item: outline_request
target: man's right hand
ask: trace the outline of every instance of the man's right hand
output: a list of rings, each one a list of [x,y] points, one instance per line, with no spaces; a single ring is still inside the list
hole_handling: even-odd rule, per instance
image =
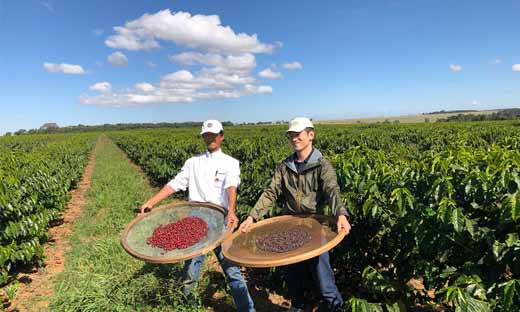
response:
[[[239,230],[243,232],[244,233],[249,232],[251,226],[254,222],[254,219],[250,216],[248,216],[246,220],[240,224]]]
[[[140,214],[145,214],[143,213],[147,212],[151,211],[152,207],[148,204],[147,203],[143,204],[140,208]]]

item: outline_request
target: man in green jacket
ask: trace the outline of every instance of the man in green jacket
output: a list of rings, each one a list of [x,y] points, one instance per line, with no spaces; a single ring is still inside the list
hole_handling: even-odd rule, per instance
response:
[[[265,189],[247,218],[240,226],[240,231],[247,232],[254,221],[263,217],[273,206],[280,195],[285,203],[283,214],[324,214],[324,208],[328,204],[332,213],[337,219],[337,225],[338,231],[345,231],[348,235],[351,227],[348,220],[348,214],[340,197],[340,192],[335,171],[330,162],[323,157],[319,150],[313,148],[312,144],[315,134],[314,126],[308,118],[300,117],[291,120],[286,135],[293,149],[294,153],[284,160],[276,169],[275,174],[269,186]],[[344,302],[336,286],[327,251],[319,256],[302,262],[287,266],[286,275],[288,286],[288,291],[292,306],[290,311],[303,311],[305,307],[303,277],[310,272],[313,280],[318,287],[328,311],[342,311]]]

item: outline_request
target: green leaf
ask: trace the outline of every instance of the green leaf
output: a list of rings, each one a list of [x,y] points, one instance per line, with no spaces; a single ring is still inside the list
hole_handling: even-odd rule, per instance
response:
[[[399,301],[392,304],[385,304],[386,310],[389,312],[406,312],[407,310],[403,302]]]
[[[352,312],[383,312],[383,309],[380,304],[374,303],[370,303],[366,300],[354,297],[352,297],[347,303],[347,304],[350,308]]]
[[[476,299],[470,295],[467,291],[457,286],[451,286],[441,290],[439,293],[446,292],[445,302],[452,303],[455,307],[455,312],[490,312],[491,310],[490,306],[487,302],[480,300]]]
[[[377,294],[384,295],[391,293],[395,293],[396,289],[388,279],[380,273],[374,268],[368,265],[363,271],[362,275],[364,283],[366,284],[368,289],[372,292]]]
[[[494,255],[496,260],[500,262],[507,253],[508,251],[507,245],[498,241],[494,241],[492,248],[493,254]]]
[[[517,233],[510,233],[508,234],[505,242],[507,247],[520,246],[519,234]]]
[[[475,222],[469,218],[466,217],[465,220],[465,227],[466,229],[470,234],[473,238],[475,235]]]
[[[517,221],[520,217],[520,192],[517,191],[516,193],[510,194],[505,195],[501,203],[501,206],[503,210],[502,213],[504,219],[509,220]]]
[[[514,299],[515,295],[519,296],[520,298],[520,280],[514,279],[500,285],[504,287],[503,293],[504,295],[504,302],[505,306],[509,307],[513,305],[514,303]]]
[[[465,219],[464,215],[461,210],[462,209],[456,208],[452,210],[451,217],[451,223],[453,226],[456,232],[460,232],[464,229]]]
[[[488,303],[484,301],[478,300],[474,298],[465,291],[458,292],[454,302],[455,306],[455,312],[490,312],[491,309]]]

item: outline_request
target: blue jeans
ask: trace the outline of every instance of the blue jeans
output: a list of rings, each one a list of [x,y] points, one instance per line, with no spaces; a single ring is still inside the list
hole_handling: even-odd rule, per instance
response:
[[[231,293],[238,311],[241,312],[255,312],[254,304],[248,290],[247,285],[243,277],[239,267],[235,264],[224,258],[220,245],[213,250],[221,266],[227,277],[227,280],[231,289]],[[199,279],[200,271],[201,266],[205,259],[205,255],[201,255],[201,256],[191,259],[185,262],[185,279],[184,294],[187,298],[192,293],[195,286]]]
[[[305,298],[304,294],[305,288],[305,280],[311,280],[313,284],[318,286],[321,295],[326,307],[326,311],[343,311],[343,307],[344,303],[335,283],[334,275],[330,264],[329,253],[327,251],[319,256],[302,262],[287,266],[285,270],[289,296],[291,300],[292,307],[301,309],[305,309]],[[311,276],[308,275],[310,272]]]

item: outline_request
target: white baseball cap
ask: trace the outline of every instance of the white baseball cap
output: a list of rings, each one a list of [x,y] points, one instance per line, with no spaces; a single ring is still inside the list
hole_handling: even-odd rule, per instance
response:
[[[223,127],[221,123],[217,120],[207,120],[203,122],[200,133],[201,135],[208,132],[216,134],[221,133],[219,132],[223,131]]]
[[[289,122],[289,127],[287,131],[288,132],[300,132],[307,128],[314,128],[314,127],[312,123],[308,118],[302,117],[298,117],[293,119]]]

